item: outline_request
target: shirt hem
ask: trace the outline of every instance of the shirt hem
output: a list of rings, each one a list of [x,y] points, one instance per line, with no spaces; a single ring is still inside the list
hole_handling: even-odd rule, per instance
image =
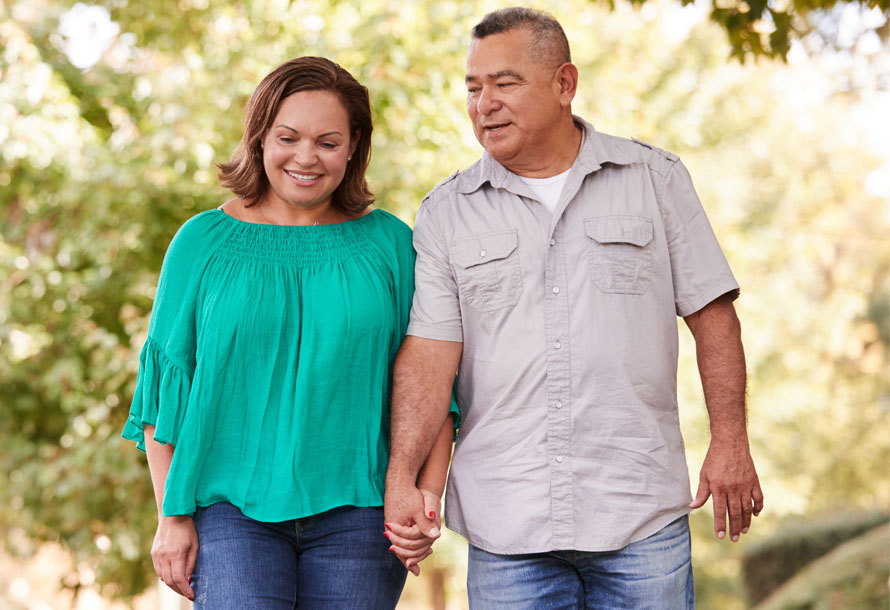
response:
[[[426,339],[463,342],[463,332],[461,327],[452,327],[444,328],[436,325],[414,322],[410,322],[407,329],[406,334]]]
[[[698,311],[719,297],[732,292],[732,300],[737,299],[740,293],[740,289],[738,283],[733,279],[724,279],[711,285],[694,298],[677,303],[677,312],[681,317],[685,317]]]
[[[489,553],[499,555],[518,555],[537,554],[558,551],[597,552],[608,552],[620,550],[633,543],[641,541],[656,533],[674,521],[690,513],[691,509],[686,508],[680,511],[667,513],[661,517],[653,520],[651,525],[637,531],[623,541],[601,545],[583,545],[570,548],[560,548],[549,545],[525,547],[505,547],[493,544],[470,535],[465,529],[448,524],[446,519],[446,527],[465,538],[470,545]]]
[[[245,502],[227,497],[220,496],[208,501],[196,502],[190,510],[183,507],[172,507],[169,511],[163,510],[164,516],[193,515],[198,509],[208,507],[219,502],[227,502],[233,505],[247,517],[256,521],[267,523],[275,523],[314,516],[339,508],[349,506],[360,508],[382,508],[383,504],[382,498],[366,498],[362,499],[356,498],[326,502],[321,504],[318,509],[307,511],[296,511],[292,513],[287,513],[267,515],[261,514],[250,508],[245,508]]]

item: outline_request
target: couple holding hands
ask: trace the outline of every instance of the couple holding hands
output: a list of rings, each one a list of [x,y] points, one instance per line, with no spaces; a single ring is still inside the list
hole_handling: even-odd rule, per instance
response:
[[[202,609],[393,609],[409,570],[416,574],[440,532],[440,503],[448,471],[448,526],[469,539],[468,594],[473,609],[604,608],[692,608],[694,603],[687,513],[713,496],[716,536],[738,540],[762,508],[762,495],[748,447],[745,416],[745,363],[733,301],[739,290],[683,166],[676,156],[640,142],[604,135],[570,111],[579,78],[562,28],[551,15],[522,7],[488,13],[473,30],[466,72],[468,114],[484,153],[477,163],[443,181],[425,198],[412,229],[373,203],[366,181],[372,130],[368,90],[327,58],[303,57],[281,64],[260,83],[248,103],[243,138],[230,161],[220,164],[220,180],[236,197],[189,220],[179,229],[165,256],[125,436],[146,451],[160,515],[151,557],[160,579]],[[694,500],[690,493],[676,400],[677,314],[684,318],[694,338],[713,435]]]

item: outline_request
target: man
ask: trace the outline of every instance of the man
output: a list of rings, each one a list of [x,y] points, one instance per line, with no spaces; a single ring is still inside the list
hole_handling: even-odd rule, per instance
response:
[[[713,497],[715,535],[723,539],[729,514],[729,538],[736,542],[762,508],[763,497],[748,446],[745,410],[745,367],[739,323],[731,303],[739,291],[685,170],[676,156],[644,144],[601,134],[570,112],[579,77],[562,28],[549,14],[513,7],[488,14],[474,29],[467,61],[467,108],[476,136],[486,151],[480,161],[437,186],[425,199],[415,222],[416,290],[408,335],[397,359],[392,410],[392,451],[387,480],[386,519],[436,534],[414,486],[417,473],[445,420],[455,371],[462,423],[448,481],[446,524],[469,540],[468,589],[471,609],[596,608],[690,608],[694,606],[687,513]],[[676,399],[677,315],[682,316],[693,334],[711,426],[711,438],[696,497],[691,501]]]

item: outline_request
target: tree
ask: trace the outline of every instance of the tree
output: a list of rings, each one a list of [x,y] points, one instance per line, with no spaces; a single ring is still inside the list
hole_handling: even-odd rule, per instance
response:
[[[486,2],[316,2],[183,0],[179,2],[107,0],[94,6],[24,0],[0,8],[0,226],[0,467],[9,477],[0,488],[0,526],[11,540],[59,541],[79,559],[94,566],[107,594],[126,596],[139,592],[151,581],[148,551],[156,520],[144,457],[119,437],[135,384],[135,373],[163,253],[176,227],[193,214],[218,205],[228,194],[215,184],[213,163],[225,159],[238,141],[244,104],[256,83],[279,62],[300,54],[326,55],[342,64],[370,89],[375,113],[374,154],[369,180],[382,205],[410,222],[423,194],[446,175],[473,162],[479,151],[465,118],[463,68],[469,29],[492,5]],[[575,110],[607,132],[643,138],[684,156],[744,290],[739,306],[750,360],[752,436],[767,494],[766,532],[769,514],[817,513],[838,504],[870,506],[890,501],[885,479],[888,381],[890,270],[889,220],[877,212],[890,196],[878,177],[884,160],[863,143],[868,134],[890,142],[886,124],[857,125],[848,118],[880,85],[837,86],[854,72],[829,72],[814,60],[804,70],[766,62],[755,66],[727,65],[725,33],[684,16],[689,34],[680,37],[675,5],[649,2],[636,12],[618,3],[612,13],[585,0],[549,7],[565,24],[583,78]],[[733,608],[737,583],[708,561],[719,556],[724,567],[738,560],[732,547],[710,544],[706,515],[695,515],[699,578],[713,607]],[[687,344],[681,370],[681,405],[693,469],[707,440],[707,424]],[[77,12],[109,34],[107,48],[93,65],[76,64]]]
[[[830,43],[838,43],[837,32],[831,18],[826,22],[826,16],[837,16],[840,10],[852,4],[836,0],[796,0],[786,3],[769,2],[765,0],[712,0],[708,17],[723,29],[730,44],[732,55],[742,60],[750,56],[756,57],[765,56],[785,59],[790,49],[792,40],[799,39],[814,31]],[[873,25],[862,30],[858,35],[872,34],[886,42],[890,31],[885,19],[875,21]],[[860,0],[851,5],[883,11],[885,16],[890,8],[890,0]],[[693,4],[696,0],[681,0],[684,6]],[[643,4],[650,0],[630,0],[635,4]],[[615,0],[608,0],[610,6],[615,7]]]

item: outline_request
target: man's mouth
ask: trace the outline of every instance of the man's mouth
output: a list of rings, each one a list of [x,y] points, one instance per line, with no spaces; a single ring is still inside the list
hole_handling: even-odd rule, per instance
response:
[[[483,125],[483,129],[490,134],[495,134],[501,132],[505,128],[511,124],[508,122],[506,123],[495,123]]]

